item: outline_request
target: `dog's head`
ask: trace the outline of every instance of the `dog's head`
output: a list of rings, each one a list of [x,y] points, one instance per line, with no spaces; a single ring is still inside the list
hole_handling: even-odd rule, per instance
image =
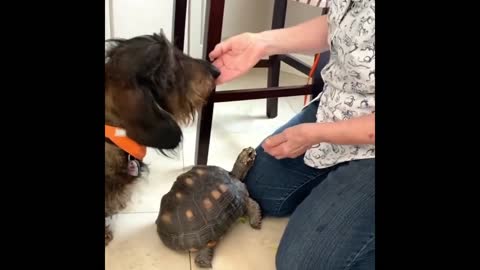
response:
[[[111,125],[115,125],[126,130],[126,135],[140,144],[159,149],[175,149],[183,136],[179,125],[189,123],[193,120],[196,113],[204,104],[210,93],[215,86],[215,79],[221,74],[213,65],[206,61],[189,57],[179,50],[161,33],[127,39],[107,40],[107,46],[105,64],[105,82],[106,122]]]

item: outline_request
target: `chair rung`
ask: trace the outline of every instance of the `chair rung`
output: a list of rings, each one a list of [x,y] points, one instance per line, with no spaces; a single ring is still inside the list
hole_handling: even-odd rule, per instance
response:
[[[284,55],[279,59],[285,63],[294,68],[302,73],[306,75],[308,75],[312,67],[312,66],[305,63],[297,58],[290,55]]]
[[[263,59],[261,60],[253,67],[258,68],[268,68],[270,65],[270,63],[268,59]]]
[[[307,95],[311,94],[311,85],[299,85],[297,86],[271,87],[269,88],[247,89],[229,90],[222,91],[218,91],[214,93],[213,102],[225,102],[232,101],[249,100],[256,99],[275,98],[293,96]]]

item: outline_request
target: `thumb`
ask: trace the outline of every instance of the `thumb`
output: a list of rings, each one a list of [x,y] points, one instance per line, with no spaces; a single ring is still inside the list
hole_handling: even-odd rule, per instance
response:
[[[232,42],[229,40],[227,40],[216,45],[214,49],[209,53],[209,57],[211,61],[215,60],[216,59],[225,53],[232,49]]]
[[[264,149],[268,149],[274,147],[287,141],[287,139],[284,133],[282,131],[282,133],[275,135],[272,136],[266,139],[262,145]]]

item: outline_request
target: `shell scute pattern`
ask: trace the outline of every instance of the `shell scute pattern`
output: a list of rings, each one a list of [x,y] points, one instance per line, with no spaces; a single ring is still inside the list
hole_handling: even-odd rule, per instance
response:
[[[248,216],[250,220],[250,226],[255,229],[261,229],[261,207],[251,198],[243,181],[248,171],[252,167],[256,156],[255,149],[249,147],[242,150],[230,172],[218,166],[195,166],[190,170],[182,174],[177,178],[170,191],[162,197],[159,214],[156,221],[158,234],[165,245],[172,249],[182,251],[198,252],[195,258],[195,264],[202,268],[211,267],[214,250],[218,242],[240,217]]]
[[[161,203],[163,205],[159,217],[171,217],[171,222],[166,222],[161,218],[157,225],[159,225],[159,233],[172,248],[183,250],[192,248],[199,249],[207,245],[209,242],[218,240],[240,216],[244,214],[246,210],[246,200],[248,195],[244,190],[244,184],[232,178],[228,171],[216,166],[195,166],[189,171],[179,176],[169,192],[163,197]],[[205,207],[205,199],[211,204],[211,207]],[[221,194],[217,198],[215,194]],[[186,214],[191,213],[192,217]]]

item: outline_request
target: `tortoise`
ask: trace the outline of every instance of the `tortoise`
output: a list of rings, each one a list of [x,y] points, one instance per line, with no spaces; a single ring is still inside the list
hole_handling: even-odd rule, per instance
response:
[[[211,267],[215,247],[217,243],[237,220],[244,217],[248,217],[250,226],[255,229],[261,229],[261,211],[258,203],[251,198],[243,181],[254,162],[256,155],[255,149],[249,147],[242,150],[233,166],[232,170],[228,171],[218,166],[210,165],[200,165],[194,166],[188,171],[178,176],[170,191],[162,197],[158,216],[156,220],[157,232],[164,245],[173,250],[182,251],[198,252],[195,258],[195,263],[198,267],[205,268]]]

